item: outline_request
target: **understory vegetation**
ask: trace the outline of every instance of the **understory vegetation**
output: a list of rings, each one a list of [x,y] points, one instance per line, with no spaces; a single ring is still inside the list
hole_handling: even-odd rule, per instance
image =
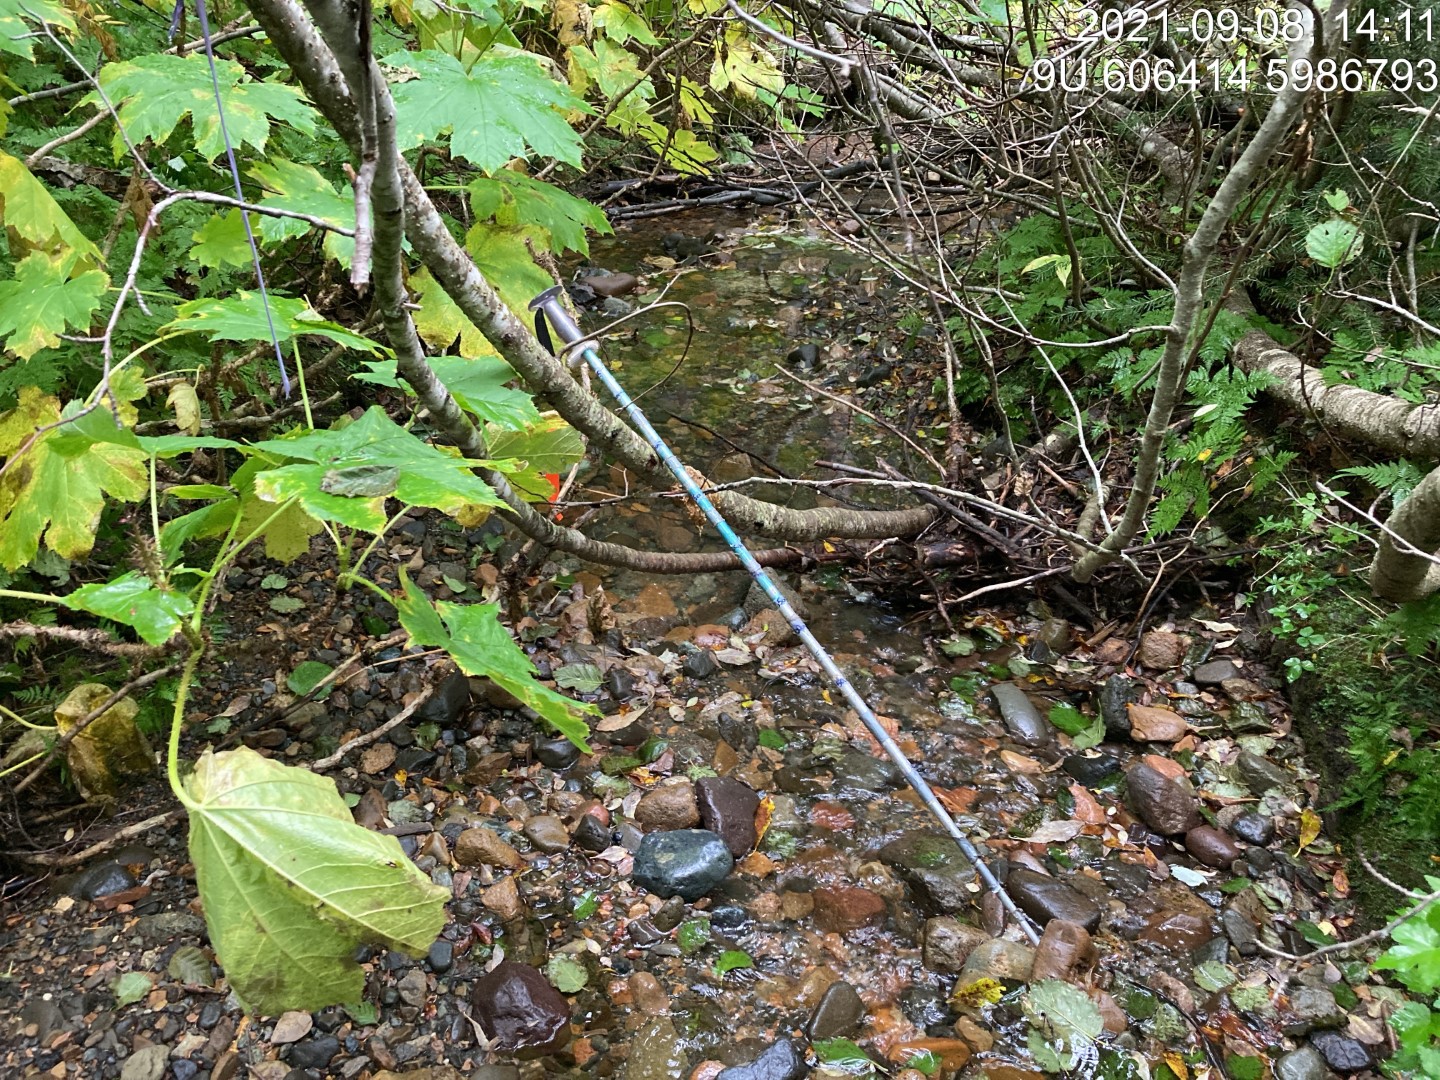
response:
[[[550,730],[586,746],[592,709],[538,678],[501,604],[434,599],[404,574],[379,580],[367,559],[409,508],[432,508],[468,528],[501,521],[514,537],[594,563],[668,575],[736,569],[732,556],[598,541],[578,527],[573,486],[582,470],[613,469],[632,499],[673,489],[650,447],[535,334],[528,302],[584,262],[591,239],[629,221],[694,208],[781,208],[909,286],[910,307],[887,312],[902,342],[883,356],[862,340],[830,342],[835,356],[864,356],[881,374],[826,384],[797,370],[796,402],[823,392],[868,409],[886,450],[767,485],[844,490],[845,500],[766,502],[739,483],[713,485],[715,502],[745,537],[773,541],[761,561],[810,566],[848,541],[896,540],[882,574],[898,599],[925,589],[940,627],[985,597],[1031,588],[1135,632],[1165,595],[1227,591],[1258,618],[1303,707],[1338,829],[1412,896],[1370,882],[1374,926],[1402,901],[1422,906],[1387,956],[1417,1000],[1393,1021],[1404,1048],[1394,1067],[1440,1077],[1440,1020],[1420,1004],[1440,987],[1440,916],[1429,906],[1440,819],[1436,740],[1440,635],[1440,126],[1435,49],[1390,0],[1254,6],[1231,28],[1185,0],[1146,9],[1119,30],[1089,6],[1039,1],[677,0],[280,0],[118,8],[76,0],[0,0],[0,219],[0,615],[4,813],[19,816],[38,789],[120,802],[132,714],[166,743],[170,789],[188,816],[197,882],[219,959],[239,996],[264,1013],[359,1000],[358,942],[423,952],[441,925],[443,897],[389,838],[358,827],[330,780],[242,749],[214,750],[185,722],[189,692],[227,642],[222,597],[227,575],[248,550],[285,564],[325,543],[337,588],[375,594],[374,639],[445,651],[464,674],[492,680]],[[254,934],[244,913],[259,904],[288,904],[287,933],[308,938],[321,958],[293,984],[267,978],[284,938]],[[55,856],[21,844],[7,857],[32,868]],[[322,694],[329,671],[310,671],[289,689]],[[925,551],[949,545],[964,556],[927,565]],[[293,849],[314,856],[298,869],[275,856]]]

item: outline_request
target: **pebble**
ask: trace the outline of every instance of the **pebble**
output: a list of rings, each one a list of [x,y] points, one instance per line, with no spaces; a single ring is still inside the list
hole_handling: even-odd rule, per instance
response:
[[[1293,987],[1288,994],[1290,1015],[1285,1026],[1285,1034],[1297,1037],[1318,1029],[1330,1029],[1342,1027],[1346,1023],[1347,1015],[1337,1002],[1333,992],[1322,986],[1300,984]]]
[[[1247,843],[1261,847],[1268,845],[1275,836],[1275,827],[1273,819],[1252,811],[1242,814],[1231,823],[1230,830],[1239,839]]]
[[[839,981],[829,987],[813,1011],[805,1030],[811,1040],[829,1039],[848,1035],[858,1027],[867,1014],[864,1004],[855,988],[847,982]]]
[[[938,916],[926,921],[922,934],[922,954],[924,966],[932,971],[943,972],[957,972],[962,969],[970,954],[979,946],[990,940],[990,936],[985,931],[951,916]]]
[[[1096,693],[1095,700],[1097,710],[1102,718],[1107,733],[1113,736],[1129,736],[1130,724],[1127,707],[1136,695],[1134,680],[1119,674],[1110,676]]]
[[[1179,835],[1199,824],[1199,802],[1188,779],[1167,777],[1153,767],[1142,762],[1131,767],[1126,774],[1129,796],[1139,816],[1156,832],[1169,836]]]
[[[1083,925],[1063,919],[1055,918],[1046,923],[1040,942],[1036,948],[1032,980],[1055,979],[1066,979],[1088,961],[1093,951],[1090,934]]]
[[[1101,912],[1097,904],[1060,879],[1022,868],[1012,870],[1006,882],[1006,890],[1021,909],[1043,926],[1053,919],[1060,919],[1077,924],[1087,931],[1095,931],[1099,927]]]
[[[293,1068],[325,1070],[333,1058],[340,1052],[340,1042],[335,1036],[323,1035],[310,1038],[295,1044],[287,1054],[287,1061]]]
[[[484,865],[498,866],[508,869],[518,869],[525,866],[525,860],[515,848],[503,840],[494,830],[483,827],[473,827],[460,833],[454,844],[453,857],[457,865],[464,867]]]
[[[1192,680],[1199,685],[1219,685],[1228,679],[1234,678],[1239,675],[1239,669],[1233,661],[1226,659],[1208,661],[1196,667],[1192,673]]]
[[[637,972],[628,979],[628,987],[637,1008],[646,1015],[657,1016],[668,1014],[670,1008],[670,1000],[658,980],[647,972]]]
[[[433,942],[427,953],[426,961],[431,971],[438,975],[442,975],[448,972],[453,965],[454,945],[451,941],[442,937]]]
[[[717,724],[720,737],[742,756],[754,751],[758,742],[758,729],[756,724],[749,719],[739,718],[728,712],[720,712]]]
[[[1225,936],[1242,956],[1254,956],[1258,951],[1258,932],[1250,918],[1233,906],[1227,906],[1220,914],[1220,924]]]
[[[733,855],[722,837],[709,830],[688,829],[646,834],[635,855],[632,879],[639,886],[662,897],[679,896],[688,901],[694,901],[705,895],[725,878],[734,865]]]
[[[1040,747],[1052,741],[1054,734],[1052,726],[1041,714],[1027,694],[1016,683],[1002,682],[991,686],[990,692],[1007,728],[1018,741],[1028,747]]]
[[[663,781],[644,795],[636,806],[634,814],[635,820],[650,830],[663,831],[694,828],[701,820],[695,788],[689,780],[682,777],[673,777]]]
[[[469,679],[459,672],[454,672],[443,679],[430,697],[416,712],[417,723],[433,723],[442,728],[459,726],[470,706],[471,698]]]
[[[705,829],[717,834],[724,840],[732,856],[739,859],[753,849],[757,841],[755,817],[760,801],[755,791],[739,780],[722,777],[704,777],[695,784],[695,794],[700,820]]]
[[[962,969],[959,985],[967,986],[982,978],[989,978],[1012,983],[1029,982],[1032,976],[1036,950],[1027,944],[1002,938],[991,938],[978,946],[971,952]]]
[[[1236,765],[1243,781],[1252,792],[1258,795],[1275,788],[1283,788],[1290,784],[1290,776],[1285,770],[1267,759],[1247,750],[1242,750],[1237,759]]]
[[[699,680],[707,678],[718,669],[718,664],[712,651],[708,649],[700,649],[688,655],[681,665],[682,673],[690,678]]]
[[[592,853],[599,853],[611,846],[613,831],[593,815],[584,813],[576,823],[572,837],[577,846]]]
[[[865,888],[848,886],[826,886],[813,890],[815,924],[823,931],[844,934],[884,923],[887,914],[885,899]]]
[[[878,856],[881,862],[895,870],[911,888],[917,901],[933,915],[969,909],[974,901],[968,886],[974,881],[974,871],[964,859],[951,836],[931,832],[911,832],[903,835],[880,849]]]
[[[401,1000],[408,1005],[418,1007],[424,1004],[427,994],[427,983],[425,975],[420,969],[416,968],[408,972],[398,983],[396,988]]]
[[[474,983],[471,998],[476,1020],[489,1038],[496,1041],[498,1050],[512,1051],[529,1048],[547,1049],[561,1045],[568,1030],[571,1008],[566,1000],[536,968],[506,959]]]
[[[136,885],[136,879],[124,866],[112,861],[107,861],[88,868],[75,879],[70,889],[70,895],[85,900],[95,900],[130,889]]]
[[[577,760],[581,750],[567,739],[556,739],[540,742],[535,749],[536,758],[544,765],[552,769],[561,770],[567,768]]]
[[[539,851],[553,853],[565,850],[570,844],[570,835],[561,819],[553,815],[538,815],[526,821],[523,827],[524,834]]]
[[[1173,742],[1183,738],[1187,730],[1187,725],[1183,717],[1169,709],[1157,707],[1129,704],[1128,709],[1131,738],[1140,741],[1158,741]]]
[[[622,272],[594,274],[586,277],[582,281],[598,296],[606,298],[623,296],[634,292],[639,286],[639,279],[633,274]]]
[[[1313,1047],[1307,1045],[1281,1055],[1274,1063],[1273,1068],[1275,1080],[1327,1080],[1329,1073],[1324,1057]]]
[[[161,1080],[165,1073],[170,1054],[170,1048],[163,1045],[153,1044],[135,1051],[125,1061],[120,1072],[120,1080]]]
[[[1185,837],[1185,849],[1198,861],[1208,866],[1222,869],[1227,868],[1241,856],[1242,850],[1224,832],[1208,825],[1200,825],[1188,831]]]
[[[1142,637],[1137,653],[1137,659],[1145,667],[1160,670],[1167,670],[1178,666],[1184,657],[1188,643],[1186,637],[1168,631],[1156,630],[1145,633]]]
[[[901,782],[901,778],[894,764],[887,759],[880,759],[865,753],[851,751],[845,753],[833,766],[833,792],[838,795],[862,796],[877,794],[888,790]]]
[[[1063,771],[1086,787],[1097,787],[1120,771],[1121,761],[1116,755],[1101,751],[1093,755],[1087,754],[1074,754],[1066,757],[1062,763]]]
[[[1336,1072],[1351,1073],[1371,1068],[1374,1063],[1372,1052],[1363,1043],[1338,1031],[1326,1030],[1310,1034],[1310,1043],[1323,1057],[1326,1064]]]
[[[798,1044],[788,1040],[781,1040],[768,1048],[755,1060],[747,1064],[729,1067],[719,1073],[716,1080],[800,1080],[810,1074],[803,1053]]]
[[[685,1056],[680,1037],[669,1017],[657,1016],[646,1021],[631,1041],[623,1075],[625,1080],[673,1080],[684,1075]]]

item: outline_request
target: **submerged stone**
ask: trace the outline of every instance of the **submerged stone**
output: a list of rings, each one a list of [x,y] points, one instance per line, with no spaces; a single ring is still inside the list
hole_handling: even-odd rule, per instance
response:
[[[703,777],[695,785],[695,800],[698,804],[699,819],[704,828],[720,836],[725,842],[732,856],[739,858],[748,853],[757,843],[755,817],[760,801],[757,793],[741,781],[732,778]]]
[[[716,1080],[800,1080],[810,1074],[803,1053],[797,1044],[789,1040],[781,1040],[768,1048],[755,1060],[747,1064],[726,1068],[717,1074]]]
[[[806,1027],[806,1033],[813,1040],[823,1040],[847,1035],[857,1028],[866,1015],[865,1007],[857,991],[848,982],[840,981],[831,985],[815,1008]]]
[[[488,1037],[496,1041],[499,1049],[511,1051],[531,1049],[547,1052],[562,1046],[569,1031],[570,1007],[565,999],[535,967],[506,960],[475,982],[471,997],[476,1019]]]
[[[945,913],[969,908],[974,900],[968,887],[974,880],[974,871],[961,854],[953,838],[947,835],[925,832],[911,832],[903,835],[881,849],[877,855],[884,864],[896,870],[911,888],[918,903],[932,913]]]
[[[1054,918],[1076,924],[1091,932],[1098,929],[1102,912],[1095,903],[1061,880],[1023,868],[1012,869],[1006,882],[1006,890],[1021,909],[1043,927]]]
[[[708,830],[688,829],[646,834],[635,855],[632,878],[636,884],[657,895],[668,898],[677,895],[688,901],[694,901],[710,892],[733,869],[734,859],[722,836]]]
[[[990,692],[1006,726],[1013,736],[1025,746],[1034,747],[1045,745],[1053,739],[1053,729],[1024,691],[1014,683],[1000,682],[991,687]]]

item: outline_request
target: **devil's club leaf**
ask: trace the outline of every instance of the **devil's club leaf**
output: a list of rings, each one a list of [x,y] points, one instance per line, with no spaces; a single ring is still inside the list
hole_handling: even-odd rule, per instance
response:
[[[240,209],[231,209],[225,212],[213,215],[203,226],[192,234],[192,245],[189,255],[201,265],[210,268],[249,265],[252,259]]]
[[[482,419],[491,421],[505,428],[518,431],[540,422],[540,415],[527,392],[507,387],[504,383],[516,377],[513,371],[501,358],[486,356],[474,357],[434,356],[426,360],[437,376],[455,398],[461,408]],[[367,361],[372,371],[355,373],[356,380],[409,390],[408,384],[402,384],[398,378],[394,360]]]
[[[406,597],[396,603],[399,617],[413,644],[445,649],[464,673],[476,677],[488,677],[552,724],[554,728],[587,753],[588,728],[580,713],[599,714],[595,707],[574,701],[536,682],[534,666],[497,619],[497,605],[464,605],[442,602],[433,606],[423,592],[407,578],[403,581]]]
[[[27,248],[38,248],[55,256],[71,252],[78,256],[99,260],[99,250],[79,229],[42,184],[20,160],[0,150],[0,215],[8,229],[12,230],[11,255],[17,257]],[[3,15],[0,15],[0,38],[4,38]],[[1,11],[6,0],[0,0]]]
[[[443,906],[450,892],[431,883],[406,857],[396,839],[357,826],[332,781],[300,768],[283,765],[244,749],[202,755],[185,785],[189,797],[190,853],[211,939],[232,988],[248,1006],[271,1016],[292,1009],[312,1011],[333,1004],[361,1000],[365,974],[353,957],[360,945],[383,945],[412,954],[424,953],[444,925]]]
[[[0,52],[7,52],[29,60],[33,59],[31,24],[41,19],[58,29],[73,34],[76,28],[75,20],[63,4],[52,0],[0,0]]]
[[[203,53],[194,52],[184,55],[154,53],[133,62],[109,63],[100,68],[99,82],[118,111],[118,120],[134,144],[148,138],[162,144],[187,115],[192,119],[196,149],[209,160],[219,155],[225,148],[209,65]],[[273,119],[285,122],[308,134],[314,134],[314,113],[296,88],[284,84],[253,81],[238,62],[228,60],[216,60],[228,139],[238,148],[243,142],[263,153]],[[114,146],[117,158],[127,151],[118,131]],[[99,108],[104,106],[97,93],[83,99]]]
[[[309,432],[296,438],[263,441],[252,444],[258,450],[305,462],[267,470],[255,478],[255,492],[263,499],[276,504],[295,497],[310,515],[372,532],[381,530],[386,522],[383,496],[363,497],[331,493],[347,471],[362,466],[389,466],[397,470],[394,496],[407,504],[433,507],[452,514],[467,505],[502,506],[492,488],[471,471],[476,464],[435,449],[392,421],[379,406],[372,406],[360,419],[342,429]]]
[[[134,628],[148,644],[158,645],[168,641],[181,624],[182,620],[194,611],[193,601],[183,594],[157,589],[147,577],[132,570],[113,581],[82,586],[64,598],[67,605]]]
[[[613,232],[603,210],[594,204],[571,195],[560,188],[509,170],[501,170],[492,178],[480,178],[469,185],[472,209],[477,219],[492,218],[499,226],[528,225],[538,226],[549,233],[551,250],[557,254],[569,250],[585,253],[589,250],[585,231],[590,228],[603,235]]]
[[[386,58],[385,64],[413,72],[418,77],[392,85],[397,112],[397,138],[405,149],[450,131],[452,154],[490,172],[530,149],[539,156],[553,157],[578,167],[581,161],[581,140],[565,118],[569,111],[590,111],[567,87],[548,76],[539,58],[528,55],[483,55],[467,69],[451,55],[436,51],[398,53]]]
[[[261,205],[310,215],[338,227],[353,230],[355,223],[353,195],[348,186],[338,192],[315,168],[281,159],[252,166],[248,172],[273,194],[262,200]],[[315,227],[300,219],[263,216],[259,220],[258,232],[268,241],[276,241],[305,234]],[[323,244],[326,254],[348,267],[354,248],[354,238],[327,231]]]
[[[25,360],[43,349],[58,345],[63,331],[86,327],[108,284],[105,274],[97,270],[84,271],[73,277],[68,274],[64,259],[55,259],[37,250],[20,261],[14,280],[0,282],[0,335],[6,338],[6,348]]]
[[[34,559],[43,533],[48,547],[66,558],[77,558],[90,552],[106,495],[130,502],[146,494],[146,454],[141,450],[114,442],[88,440],[71,428],[58,428],[38,437],[0,479],[0,565],[13,571]],[[28,441],[35,429],[60,419],[59,400],[32,387],[21,388],[18,407],[0,418],[0,455],[11,455]],[[88,415],[93,422],[114,424],[107,410],[98,409]]]
[[[561,474],[584,456],[584,445],[578,432],[558,417],[548,417],[522,431],[506,431],[492,430],[487,432],[488,450],[495,459],[514,459],[524,463],[525,468],[510,476],[511,484],[536,498],[549,500],[556,490],[545,474]]]
[[[200,332],[206,334],[211,341],[270,341],[270,326],[260,294],[241,290],[224,299],[200,299],[180,305],[177,310],[179,317],[163,328],[164,333]],[[341,345],[374,353],[380,348],[376,343],[320,316],[304,300],[272,294],[268,296],[275,333],[282,344],[299,334],[320,336]]]

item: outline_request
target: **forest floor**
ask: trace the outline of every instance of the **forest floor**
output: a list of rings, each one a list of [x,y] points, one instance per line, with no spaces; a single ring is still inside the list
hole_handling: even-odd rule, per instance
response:
[[[919,603],[881,602],[831,568],[792,583],[814,626],[1030,917],[1050,927],[1037,950],[999,907],[783,627],[766,618],[742,574],[666,579],[598,575],[564,563],[530,564],[512,596],[499,595],[511,547],[489,525],[465,532],[437,515],[415,514],[396,527],[369,564],[374,581],[391,590],[402,567],[435,598],[517,604],[516,630],[542,675],[602,708],[589,755],[544,734],[496,686],[456,675],[442,656],[374,643],[396,626],[394,609],[364,589],[336,595],[333,556],[320,545],[287,567],[255,554],[231,572],[220,608],[225,644],[195,694],[186,754],[240,743],[294,764],[316,760],[381,724],[430,686],[436,691],[415,716],[328,770],[364,826],[392,833],[425,873],[453,893],[446,929],[426,957],[368,956],[365,1002],[277,1017],[247,1017],[213,963],[179,819],[66,874],[14,884],[0,922],[0,1074],[137,1080],[568,1076],[777,1078],[868,1073],[1032,1080],[1062,1067],[1093,1076],[1310,1080],[1373,1070],[1397,996],[1351,957],[1314,950],[1355,933],[1349,870],[1321,830],[1319,790],[1254,618],[1225,597],[1163,610],[1142,631],[1062,619],[1042,603],[952,612],[953,632],[914,618]],[[789,385],[732,360],[661,392],[644,404],[713,427],[723,405],[760,417],[739,437],[798,473],[827,443],[870,440],[845,411],[813,400],[796,429]],[[713,356],[822,339],[873,285],[847,267],[831,291],[784,292],[773,268],[741,284],[751,304],[736,307],[722,262],[692,299]],[[172,805],[159,776],[107,822],[62,817],[30,838],[40,846],[82,843]],[[633,503],[610,518],[613,532],[684,550],[685,516]],[[893,375],[884,347],[850,339],[831,374],[852,386]],[[639,390],[684,330],[636,336],[623,364]],[[289,686],[300,664],[340,665],[357,658],[320,701]],[[796,290],[815,274],[801,249],[783,269]],[[825,368],[827,347],[795,356],[795,364]],[[709,441],[707,469],[732,450]]]

